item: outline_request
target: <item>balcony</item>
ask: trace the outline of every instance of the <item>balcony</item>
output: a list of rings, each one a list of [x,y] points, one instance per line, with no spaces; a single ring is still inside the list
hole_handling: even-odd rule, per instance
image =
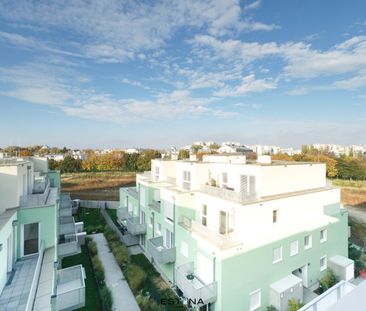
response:
[[[129,233],[125,233],[127,234],[123,234],[121,238],[122,242],[127,246],[131,246],[140,244],[139,243],[139,236],[137,235],[133,235]]]
[[[60,257],[64,257],[74,255],[80,253],[80,247],[78,241],[78,239],[75,233],[70,234],[60,235],[58,247],[58,256]]]
[[[30,207],[43,206],[48,204],[52,204],[56,203],[51,192],[49,183],[48,182],[42,193],[37,193],[25,195],[21,195],[20,198],[20,206],[23,207]]]
[[[243,204],[246,203],[252,202],[258,200],[259,198],[258,194],[255,192],[251,193],[239,192],[225,188],[214,187],[209,185],[201,185],[199,190],[203,193],[217,197],[222,198],[220,199],[228,200]]]
[[[202,280],[200,280],[194,272],[194,264],[195,263],[191,262],[180,266],[176,270],[176,283],[177,287],[181,290],[186,298],[198,301],[199,299],[203,300],[204,304],[215,302],[217,297],[217,285],[215,281],[209,284],[205,284]]]
[[[198,222],[186,217],[182,217],[179,222],[179,225],[189,231],[193,234],[219,248],[219,249],[224,250],[236,247],[242,245],[242,242],[236,239],[234,233],[221,234],[214,231],[203,225]]]
[[[80,265],[75,266],[63,269],[57,271],[57,278],[56,285],[57,283],[56,298],[56,310],[72,310],[80,308],[85,306],[85,277],[86,279],[84,268]]]
[[[163,237],[161,236],[159,237],[153,238],[148,240],[147,243],[147,249],[150,254],[156,263],[161,264],[163,264],[175,262],[176,258],[176,248],[174,247],[168,248],[163,245]]]
[[[138,216],[134,217],[131,217],[126,219],[126,227],[129,233],[133,235],[145,234],[146,232],[146,223],[140,223],[140,220]]]
[[[59,234],[61,235],[74,233],[75,231],[75,226],[74,217],[70,216],[66,216],[64,217],[60,217],[59,220],[60,225],[59,228]]]
[[[160,213],[161,209],[161,201],[159,201],[153,200],[152,203],[151,202],[148,206],[153,209],[157,212]]]
[[[117,215],[118,219],[122,221],[122,220],[126,220],[126,219],[131,217],[130,211],[129,213],[127,207],[119,207],[117,210]]]
[[[132,197],[136,199],[137,201],[138,199],[138,193],[135,187],[130,187],[126,189],[127,194]]]

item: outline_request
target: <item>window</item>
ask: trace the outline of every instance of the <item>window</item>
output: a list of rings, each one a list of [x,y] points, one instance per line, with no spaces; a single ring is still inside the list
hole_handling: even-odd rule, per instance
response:
[[[185,190],[191,190],[191,172],[189,171],[183,171],[183,177],[182,188]]]
[[[320,231],[320,242],[322,243],[326,241],[327,239],[327,231],[328,230],[324,229]]]
[[[312,236],[310,235],[308,235],[304,237],[304,248],[307,249],[311,248],[312,246]]]
[[[181,248],[180,250],[181,254],[187,258],[188,258],[188,244],[184,241],[182,239],[181,244]]]
[[[155,181],[159,181],[159,167],[155,167],[154,170],[154,179]]]
[[[154,225],[154,214],[152,214],[150,218],[150,226],[153,227]]]
[[[202,205],[201,220],[202,225],[207,226],[207,205],[203,204],[205,205]]]
[[[256,310],[261,307],[261,289],[259,289],[255,291],[251,293],[250,292],[249,311],[252,311]]]
[[[167,248],[171,248],[173,245],[173,234],[170,230],[166,229],[165,240],[165,245]]]
[[[276,263],[281,261],[282,259],[282,246],[281,246],[279,247],[278,247],[274,249],[273,250],[273,263]]]
[[[273,223],[277,223],[278,219],[278,210],[273,210],[272,215],[272,221]]]
[[[223,173],[222,174],[222,187],[225,188],[227,187],[228,177],[227,173],[225,172]]]
[[[298,254],[298,240],[291,242],[290,247],[290,256],[294,256],[294,255]]]
[[[145,222],[145,212],[141,211],[140,212],[140,224],[144,224]]]
[[[230,233],[234,231],[234,215],[231,213],[226,212],[224,211],[220,211],[219,219],[220,219],[219,233],[222,234],[226,234]]]
[[[162,235],[161,231],[162,233],[162,228],[161,223],[158,223],[157,226],[157,235],[161,236]]]
[[[320,258],[320,271],[323,271],[327,269],[327,258],[328,257],[324,256]]]

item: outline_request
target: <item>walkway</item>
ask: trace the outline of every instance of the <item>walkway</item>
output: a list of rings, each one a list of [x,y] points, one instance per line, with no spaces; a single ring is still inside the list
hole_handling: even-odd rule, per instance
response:
[[[27,300],[29,295],[34,274],[37,262],[38,256],[33,256],[30,258],[24,259],[17,261],[14,268],[15,272],[10,284],[5,286],[0,296],[0,311],[21,311],[26,309]]]
[[[125,280],[121,270],[116,261],[113,254],[110,251],[106,240],[103,234],[100,233],[91,235],[94,241],[96,242],[98,250],[98,255],[104,267],[105,273],[105,282],[108,287],[111,291],[113,299],[113,310],[120,311],[128,310],[129,311],[140,311],[140,310],[133,294],[130,289],[126,280]]]

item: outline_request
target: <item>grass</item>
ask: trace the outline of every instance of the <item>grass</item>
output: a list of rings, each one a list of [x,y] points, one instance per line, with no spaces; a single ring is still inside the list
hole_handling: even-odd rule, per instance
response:
[[[89,258],[87,252],[86,246],[81,246],[82,252],[76,255],[67,257],[62,260],[62,267],[65,268],[76,265],[82,264],[85,270],[86,274],[86,281],[85,279],[86,286],[86,290],[85,299],[86,303],[85,307],[77,309],[77,311],[98,311],[102,310],[102,308],[97,286],[94,279],[93,272]]]
[[[87,200],[104,200],[119,201],[119,188],[123,186],[133,186],[135,183],[136,172],[131,172],[111,171],[109,172],[91,172],[69,173],[61,174],[61,184],[63,191],[70,192],[73,199],[77,198]]]
[[[100,209],[84,208],[80,208],[79,213],[77,218],[82,221],[84,222],[84,228],[87,233],[88,234],[95,233],[99,233],[104,231],[104,227],[106,223],[102,215],[101,214]]]

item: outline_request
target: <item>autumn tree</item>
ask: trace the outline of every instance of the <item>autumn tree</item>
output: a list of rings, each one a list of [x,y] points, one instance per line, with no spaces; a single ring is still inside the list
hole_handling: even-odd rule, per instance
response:
[[[188,159],[189,157],[189,151],[185,149],[181,149],[180,151],[179,149],[178,158],[179,160]]]

